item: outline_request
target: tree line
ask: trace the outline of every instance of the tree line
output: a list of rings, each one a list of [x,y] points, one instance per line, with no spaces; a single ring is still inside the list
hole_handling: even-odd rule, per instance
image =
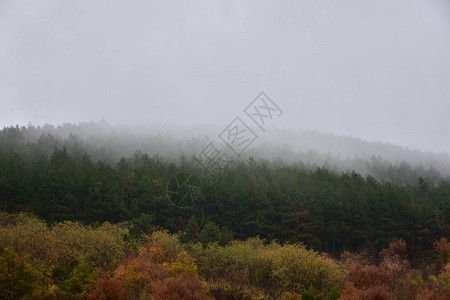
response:
[[[306,170],[296,163],[276,167],[263,161],[251,160],[233,163],[217,178],[208,177],[193,159],[185,158],[177,164],[156,156],[152,157],[139,153],[129,158],[123,158],[115,166],[102,161],[93,161],[83,149],[72,155],[64,148],[55,147],[52,154],[48,155],[30,143],[23,147],[0,152],[0,209],[6,212],[30,212],[50,223],[71,220],[89,224],[106,222],[117,223],[127,221],[134,222],[136,231],[140,230],[139,224],[150,223],[175,233],[182,229],[187,232],[184,238],[197,241],[204,230],[204,239],[228,240],[234,237],[241,240],[256,236],[285,243],[301,242],[316,250],[326,252],[336,257],[343,251],[367,249],[375,253],[388,246],[393,237],[406,241],[413,264],[426,264],[434,242],[442,237],[450,238],[450,182],[442,180],[437,184],[429,184],[426,179],[418,178],[415,186],[405,186],[379,181],[370,176],[364,177],[355,172],[337,173],[324,168]],[[201,192],[191,207],[181,208],[173,205],[167,198],[167,184],[173,176],[184,172],[195,175],[200,183]]]
[[[182,241],[185,230],[173,234],[153,228],[147,232],[138,234],[141,239],[129,239],[135,225],[128,222],[116,224],[105,223],[94,226],[88,226],[75,222],[68,221],[49,224],[26,214],[9,214],[0,212],[0,295],[0,299],[15,299],[132,300],[136,299],[201,300],[267,299],[296,300],[339,299],[345,300],[362,299],[400,299],[447,300],[450,295],[450,243],[445,237],[434,243],[431,260],[427,268],[416,269],[411,266],[406,243],[402,240],[394,240],[373,257],[367,252],[344,252],[338,260],[312,250],[300,243],[282,244],[258,238],[229,241],[225,244],[207,240],[197,241]]]

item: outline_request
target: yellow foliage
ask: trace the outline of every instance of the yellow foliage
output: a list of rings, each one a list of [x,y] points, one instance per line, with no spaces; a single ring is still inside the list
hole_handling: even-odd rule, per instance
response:
[[[184,251],[179,254],[174,262],[170,265],[168,270],[170,275],[177,275],[183,272],[185,272],[191,275],[192,276],[198,276],[198,269],[195,263],[195,259],[190,256],[187,252]]]
[[[13,248],[21,256],[30,255],[34,267],[44,266],[50,271],[56,280],[65,279],[80,262],[90,262],[92,266],[107,270],[113,270],[127,253],[128,245],[124,242],[122,237],[126,230],[117,225],[106,223],[98,227],[83,226],[79,223],[67,221],[50,227],[36,218],[22,214],[8,215],[9,220],[0,226],[0,249],[8,247]]]
[[[48,296],[50,296],[48,285],[43,275],[36,269],[32,266],[28,257],[20,258],[18,254],[13,249],[5,248],[2,255],[0,257],[0,299],[43,299]]]
[[[438,262],[441,266],[445,266],[446,264],[450,263],[450,243],[446,238],[442,237],[440,240],[435,242],[434,244],[434,248],[436,255],[437,260]]]
[[[117,268],[115,273],[115,277],[119,279],[125,289],[135,291],[141,289],[149,279],[140,271],[140,267],[137,261],[132,261],[129,266],[125,266],[121,265]]]
[[[280,300],[302,300],[302,296],[298,294],[287,292],[285,292],[285,294],[284,292],[280,298]]]
[[[163,230],[159,231],[156,231],[152,233],[149,239],[152,241],[155,241],[159,243],[161,247],[165,250],[169,249],[175,253],[176,254],[177,254],[183,251],[183,247],[179,241],[179,237],[176,235],[169,234],[167,230]]]
[[[284,291],[301,295],[305,293],[314,297],[337,297],[340,292],[341,283],[346,273],[343,267],[332,259],[307,249],[302,245],[281,245],[273,243],[266,246],[260,239],[251,239],[246,241],[233,241],[230,246],[220,247],[212,244],[205,249],[197,247],[191,247],[191,254],[196,258],[200,274],[204,275],[208,281],[224,280],[229,282],[238,280],[249,286],[253,286],[263,289],[273,297],[280,297]],[[214,296],[222,293],[216,288]]]
[[[450,263],[448,263],[445,268],[445,269],[438,277],[439,282],[441,286],[442,286],[444,290],[450,290]]]

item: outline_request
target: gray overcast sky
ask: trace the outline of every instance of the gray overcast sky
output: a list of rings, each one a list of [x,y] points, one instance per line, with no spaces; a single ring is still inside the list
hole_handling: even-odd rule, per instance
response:
[[[279,127],[322,131],[436,151],[450,151],[450,0],[419,0],[239,1],[195,1],[27,0],[0,0],[0,126],[32,123],[37,124],[87,121],[105,119],[112,123],[146,123],[181,124],[203,123],[228,124],[261,91],[265,91],[286,113],[272,125]]]

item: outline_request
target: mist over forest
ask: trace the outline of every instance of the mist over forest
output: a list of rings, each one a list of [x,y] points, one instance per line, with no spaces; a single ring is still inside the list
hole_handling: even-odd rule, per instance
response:
[[[433,153],[380,142],[370,142],[359,139],[311,131],[293,130],[270,128],[243,153],[238,157],[233,157],[231,151],[222,143],[222,149],[230,156],[231,160],[246,161],[250,157],[273,166],[280,166],[294,163],[307,170],[323,167],[338,173],[354,171],[363,175],[371,175],[377,179],[402,184],[416,185],[418,177],[426,178],[431,184],[437,184],[442,179],[448,179],[450,175],[450,156],[446,153]],[[217,135],[223,129],[218,126],[206,125],[177,126],[147,125],[110,125],[107,121],[71,124],[35,126],[31,125],[21,127],[15,126],[5,127],[0,133],[0,149],[6,150],[10,147],[28,143],[32,144],[50,156],[55,148],[65,147],[72,155],[84,150],[94,161],[105,161],[114,166],[124,157],[130,157],[137,153],[160,157],[178,163],[183,159],[198,155],[211,140],[218,140]]]
[[[283,0],[192,0],[174,1],[150,0],[46,0],[32,1],[0,0],[0,300],[415,300],[450,300],[450,0]]]

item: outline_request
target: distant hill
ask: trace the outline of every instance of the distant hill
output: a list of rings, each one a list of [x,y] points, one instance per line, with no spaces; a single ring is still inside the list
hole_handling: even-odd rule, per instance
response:
[[[259,138],[238,158],[244,160],[250,157],[261,160],[266,160],[270,164],[296,163],[305,168],[325,167],[337,172],[356,171],[364,175],[371,175],[378,179],[401,183],[414,184],[419,176],[426,178],[431,182],[438,182],[440,178],[448,178],[450,174],[450,157],[448,153],[433,153],[386,143],[365,141],[360,139],[311,131],[270,128],[265,132],[253,129]],[[49,155],[56,147],[66,147],[69,152],[84,151],[94,160],[104,160],[113,164],[117,163],[121,157],[129,157],[137,151],[153,156],[158,155],[169,160],[178,161],[183,157],[190,157],[199,153],[211,140],[231,156],[229,149],[219,140],[218,135],[224,128],[216,125],[167,126],[157,125],[111,125],[103,121],[75,124],[71,124],[18,127],[6,127],[0,133],[0,149],[6,150],[11,147],[28,143],[35,145]]]

